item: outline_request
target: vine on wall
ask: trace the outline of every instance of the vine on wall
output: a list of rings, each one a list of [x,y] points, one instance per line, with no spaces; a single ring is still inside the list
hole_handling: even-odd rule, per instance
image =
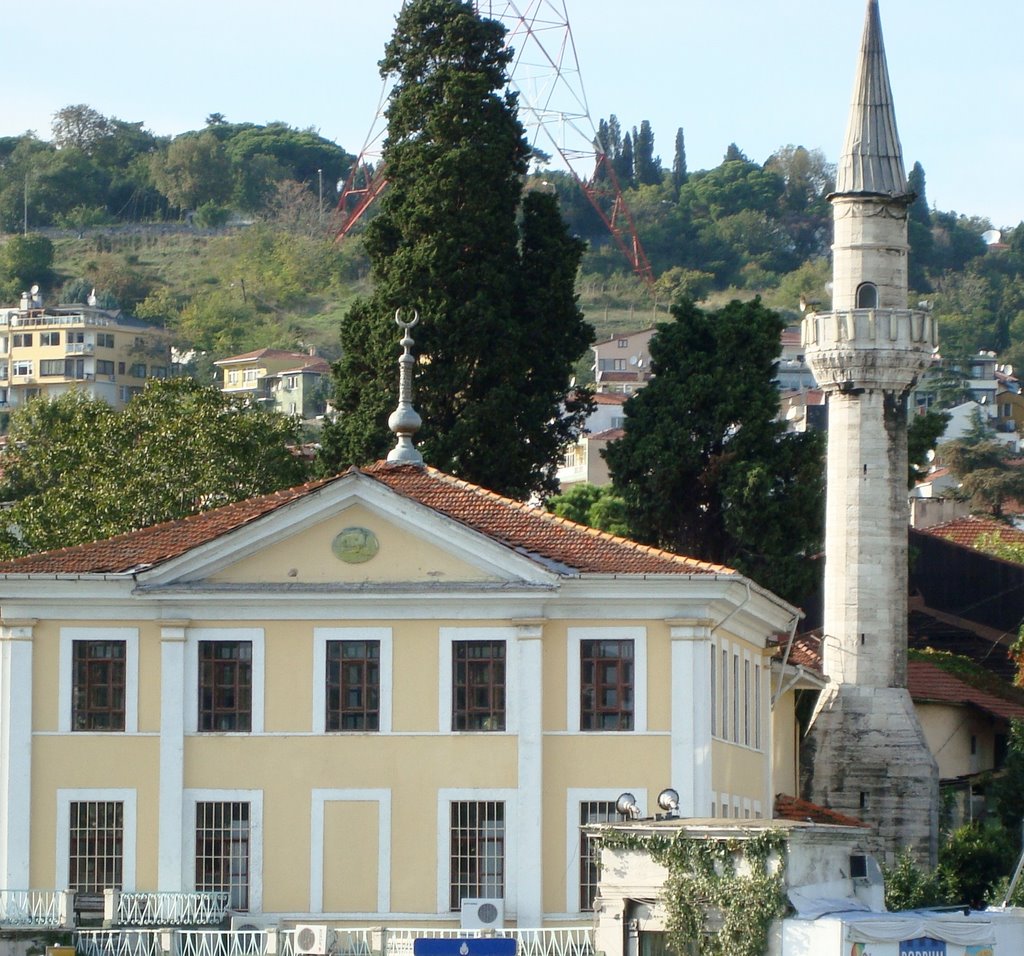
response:
[[[771,922],[784,915],[787,905],[784,880],[785,864],[785,836],[779,831],[767,831],[748,839],[688,837],[680,833],[671,837],[612,830],[601,835],[603,846],[610,849],[642,851],[649,854],[653,860],[667,869],[668,875],[663,891],[666,920],[665,928],[669,947],[676,954],[698,951],[707,956],[762,956],[767,950]],[[742,858],[746,863],[745,873],[739,874],[737,865]]]

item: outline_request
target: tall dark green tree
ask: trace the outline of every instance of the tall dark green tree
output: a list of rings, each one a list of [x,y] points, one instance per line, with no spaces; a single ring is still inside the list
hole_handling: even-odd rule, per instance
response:
[[[616,493],[625,500],[632,534],[641,541],[737,568],[791,601],[805,597],[815,583],[816,567],[811,558],[820,547],[823,516],[822,435],[786,433],[776,418],[780,398],[773,381],[783,321],[756,300],[746,303],[734,302],[716,311],[703,311],[687,300],[673,307],[674,322],[660,325],[650,345],[654,379],[626,403],[625,435],[605,451]]]
[[[908,210],[908,238],[910,249],[908,260],[909,280],[911,288],[919,292],[929,291],[931,286],[926,272],[931,265],[934,246],[934,239],[932,233],[932,219],[926,194],[925,172],[920,162],[915,162],[908,177],[908,187],[915,197]]]
[[[392,442],[385,421],[397,402],[398,333],[394,322],[395,310],[418,310],[422,320],[414,332],[420,361],[414,401],[423,419],[420,447],[428,463],[503,493],[518,496],[555,489],[554,473],[563,445],[582,423],[584,404],[566,397],[573,363],[586,349],[592,334],[576,303],[575,280],[583,245],[569,234],[551,194],[531,193],[523,201],[523,181],[529,152],[512,93],[505,92],[510,52],[504,47],[502,25],[479,17],[471,3],[454,0],[410,0],[399,15],[380,68],[397,76],[387,110],[388,134],[383,154],[389,185],[365,236],[376,287],[372,297],[358,301],[341,322],[342,358],[335,367],[335,399],[340,415],[323,435],[320,469],[327,471],[381,457]]]
[[[678,190],[687,182],[688,174],[685,147],[684,129],[681,127],[677,129],[675,141],[675,147],[672,171],[672,178],[673,186]]]
[[[628,131],[622,139],[622,147],[614,163],[615,172],[620,185],[623,189],[633,187],[636,183],[634,171],[634,152],[632,136]]]
[[[662,177],[660,158],[654,156],[654,136],[649,120],[643,120],[639,129],[633,128],[633,163],[636,185],[657,185],[661,183]]]

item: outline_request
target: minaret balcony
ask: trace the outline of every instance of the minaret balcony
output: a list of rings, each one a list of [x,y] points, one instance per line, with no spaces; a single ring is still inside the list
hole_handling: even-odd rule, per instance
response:
[[[937,322],[935,316],[926,311],[905,309],[856,309],[843,311],[811,313],[802,322],[801,334],[805,356],[821,389],[845,391],[869,389],[902,390],[912,385],[930,364],[938,345]]]

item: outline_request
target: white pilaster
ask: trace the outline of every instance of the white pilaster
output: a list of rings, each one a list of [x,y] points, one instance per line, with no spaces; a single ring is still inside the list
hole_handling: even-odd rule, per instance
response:
[[[31,774],[32,736],[32,650],[33,629],[36,622],[32,621],[5,621],[0,624],[0,887],[11,889],[28,889],[30,885]]]
[[[669,622],[671,642],[671,780],[680,797],[679,814],[683,817],[704,817],[710,813],[712,756],[710,713],[710,671],[711,631],[709,622]]]
[[[158,862],[158,889],[162,892],[178,892],[184,890],[182,850],[183,840],[184,728],[186,622],[164,622],[161,626],[160,750]]]
[[[518,661],[518,692],[516,702],[518,713],[518,765],[517,816],[519,850],[516,860],[517,920],[518,926],[539,927],[543,922],[543,887],[541,878],[543,853],[542,834],[543,743],[542,732],[542,701],[543,695],[542,672],[542,623],[532,622],[517,622],[515,648]]]

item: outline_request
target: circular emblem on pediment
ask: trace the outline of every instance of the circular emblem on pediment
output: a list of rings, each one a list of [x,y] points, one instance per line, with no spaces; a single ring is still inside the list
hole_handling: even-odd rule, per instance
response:
[[[332,542],[332,551],[337,558],[347,563],[363,563],[375,557],[379,550],[379,542],[374,532],[366,528],[354,526],[345,528],[336,535]]]

